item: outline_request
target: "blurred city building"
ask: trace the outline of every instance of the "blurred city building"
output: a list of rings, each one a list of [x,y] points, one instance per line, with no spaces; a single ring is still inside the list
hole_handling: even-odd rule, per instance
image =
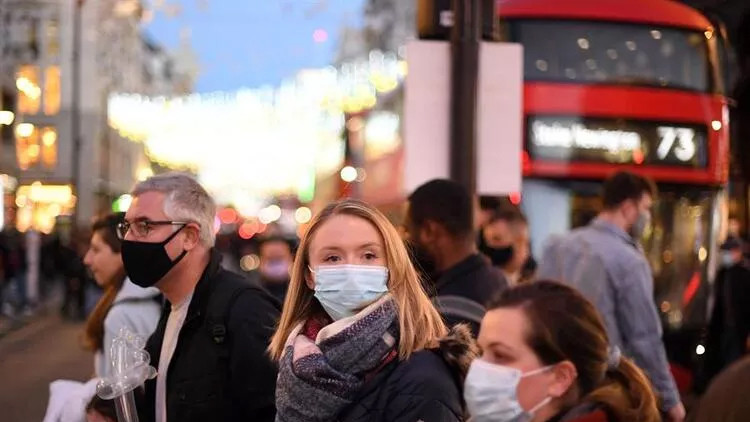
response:
[[[84,224],[95,214],[110,207],[113,197],[129,190],[135,181],[151,174],[151,165],[141,145],[119,136],[108,127],[107,103],[111,92],[126,92],[154,95],[183,94],[191,90],[195,75],[182,71],[190,66],[180,65],[176,57],[143,36],[142,23],[148,12],[138,0],[0,0],[0,85],[2,89],[2,109],[13,114],[13,122],[3,126],[0,153],[0,172],[17,180],[17,191],[11,183],[6,189],[11,189],[4,206],[18,206],[17,223],[20,230],[32,227],[45,232],[50,230],[57,216],[73,213],[77,206],[77,220]],[[76,199],[74,168],[79,163],[79,185]],[[78,96],[74,95],[76,71],[80,80]],[[74,140],[80,133],[80,147],[76,148]]]

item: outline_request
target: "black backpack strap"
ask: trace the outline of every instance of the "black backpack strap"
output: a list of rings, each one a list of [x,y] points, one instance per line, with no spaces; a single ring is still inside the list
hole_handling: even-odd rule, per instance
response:
[[[210,297],[206,317],[206,326],[209,330],[209,334],[214,344],[221,346],[225,345],[229,334],[228,329],[228,321],[231,309],[239,296],[245,291],[254,288],[250,284],[240,281],[230,280],[226,280],[218,284]],[[228,355],[228,350],[225,349],[222,353]]]
[[[433,303],[439,311],[441,315],[454,317],[463,320],[472,322],[480,325],[486,311],[485,307],[473,300],[465,297],[453,295],[442,295],[433,298]]]

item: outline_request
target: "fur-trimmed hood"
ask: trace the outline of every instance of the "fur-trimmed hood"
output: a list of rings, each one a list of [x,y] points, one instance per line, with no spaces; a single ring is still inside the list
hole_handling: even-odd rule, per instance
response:
[[[439,340],[438,350],[444,360],[455,374],[461,385],[465,379],[472,361],[479,356],[479,349],[470,329],[467,324],[457,324],[449,329],[448,334]]]

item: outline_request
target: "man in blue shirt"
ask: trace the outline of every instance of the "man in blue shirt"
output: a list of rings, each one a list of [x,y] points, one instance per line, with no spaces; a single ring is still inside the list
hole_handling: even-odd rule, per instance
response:
[[[545,250],[538,274],[540,279],[560,280],[577,288],[593,302],[604,319],[612,346],[616,346],[633,359],[648,375],[660,399],[661,407],[669,421],[683,421],[686,413],[670,370],[662,340],[662,329],[653,298],[653,278],[650,267],[637,240],[641,237],[650,220],[650,212],[656,192],[654,184],[647,179],[629,172],[619,172],[608,179],[604,184],[602,199],[604,209],[591,224],[550,241]]]

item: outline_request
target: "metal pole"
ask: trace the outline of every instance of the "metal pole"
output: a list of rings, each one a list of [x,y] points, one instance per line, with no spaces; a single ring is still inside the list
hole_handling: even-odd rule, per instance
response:
[[[71,168],[73,193],[76,197],[76,203],[74,208],[72,226],[75,230],[78,226],[81,196],[80,187],[80,164],[81,144],[80,113],[81,65],[80,51],[81,47],[81,29],[82,11],[84,0],[76,0],[74,4],[73,19],[72,73],[72,82],[71,86],[72,90],[71,125],[72,153]]]
[[[476,192],[476,132],[477,92],[479,61],[479,49],[481,36],[482,18],[482,9],[480,0],[453,0],[454,24],[451,36],[451,63],[452,67],[451,94],[451,139],[450,172],[453,179],[466,187],[472,194]]]
[[[9,34],[8,28],[2,28],[0,31],[0,87],[4,87],[6,79],[7,74],[6,73],[5,66],[6,60],[9,61],[9,57],[5,57],[5,50],[6,40]],[[0,0],[0,22],[5,22],[6,16],[5,17],[6,9],[6,0]],[[8,104],[0,104],[5,108]]]

